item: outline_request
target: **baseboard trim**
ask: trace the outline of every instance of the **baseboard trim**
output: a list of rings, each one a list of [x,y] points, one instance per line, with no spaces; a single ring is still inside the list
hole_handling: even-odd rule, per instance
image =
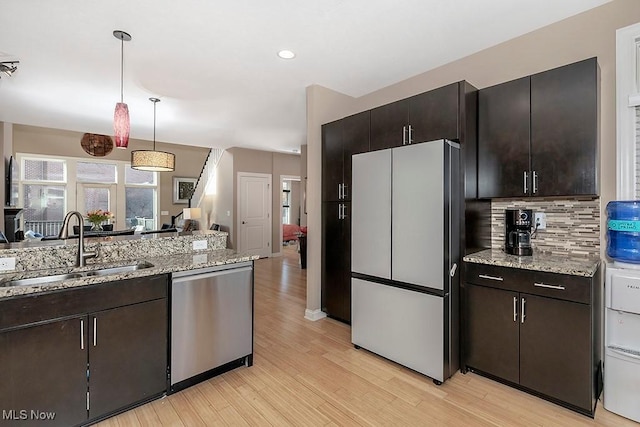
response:
[[[306,309],[305,312],[305,319],[312,321],[316,321],[326,317],[326,313],[319,309],[314,310]]]

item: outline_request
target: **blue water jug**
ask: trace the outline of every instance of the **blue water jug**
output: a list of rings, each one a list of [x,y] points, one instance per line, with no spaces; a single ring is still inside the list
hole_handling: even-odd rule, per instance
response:
[[[607,255],[618,262],[640,264],[640,201],[610,201],[607,206]]]

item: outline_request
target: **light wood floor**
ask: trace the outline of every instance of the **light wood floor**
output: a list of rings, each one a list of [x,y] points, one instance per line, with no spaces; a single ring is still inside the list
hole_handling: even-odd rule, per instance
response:
[[[594,420],[474,374],[457,374],[438,387],[429,379],[362,350],[355,350],[350,343],[350,327],[328,318],[313,323],[304,319],[306,284],[305,271],[298,268],[296,252],[286,249],[284,257],[258,260],[255,264],[255,351],[254,364],[251,368],[242,367],[168,397],[158,400],[102,422],[98,426],[218,426],[270,425],[277,426],[367,426],[371,425],[404,426],[630,426],[637,424],[604,410],[600,403]]]

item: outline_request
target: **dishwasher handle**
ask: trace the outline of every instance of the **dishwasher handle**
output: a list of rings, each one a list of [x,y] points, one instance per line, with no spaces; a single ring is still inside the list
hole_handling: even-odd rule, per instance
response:
[[[252,267],[248,266],[246,267],[234,268],[217,271],[208,272],[192,274],[188,274],[188,272],[181,272],[177,275],[174,274],[172,278],[172,284],[178,284],[182,282],[211,278],[212,277],[216,277],[248,271],[252,271]]]

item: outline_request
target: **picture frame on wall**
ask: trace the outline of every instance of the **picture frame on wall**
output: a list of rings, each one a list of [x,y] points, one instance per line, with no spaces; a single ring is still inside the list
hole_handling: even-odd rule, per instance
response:
[[[197,182],[197,178],[183,177],[173,177],[173,204],[188,204],[190,198],[191,198]]]

